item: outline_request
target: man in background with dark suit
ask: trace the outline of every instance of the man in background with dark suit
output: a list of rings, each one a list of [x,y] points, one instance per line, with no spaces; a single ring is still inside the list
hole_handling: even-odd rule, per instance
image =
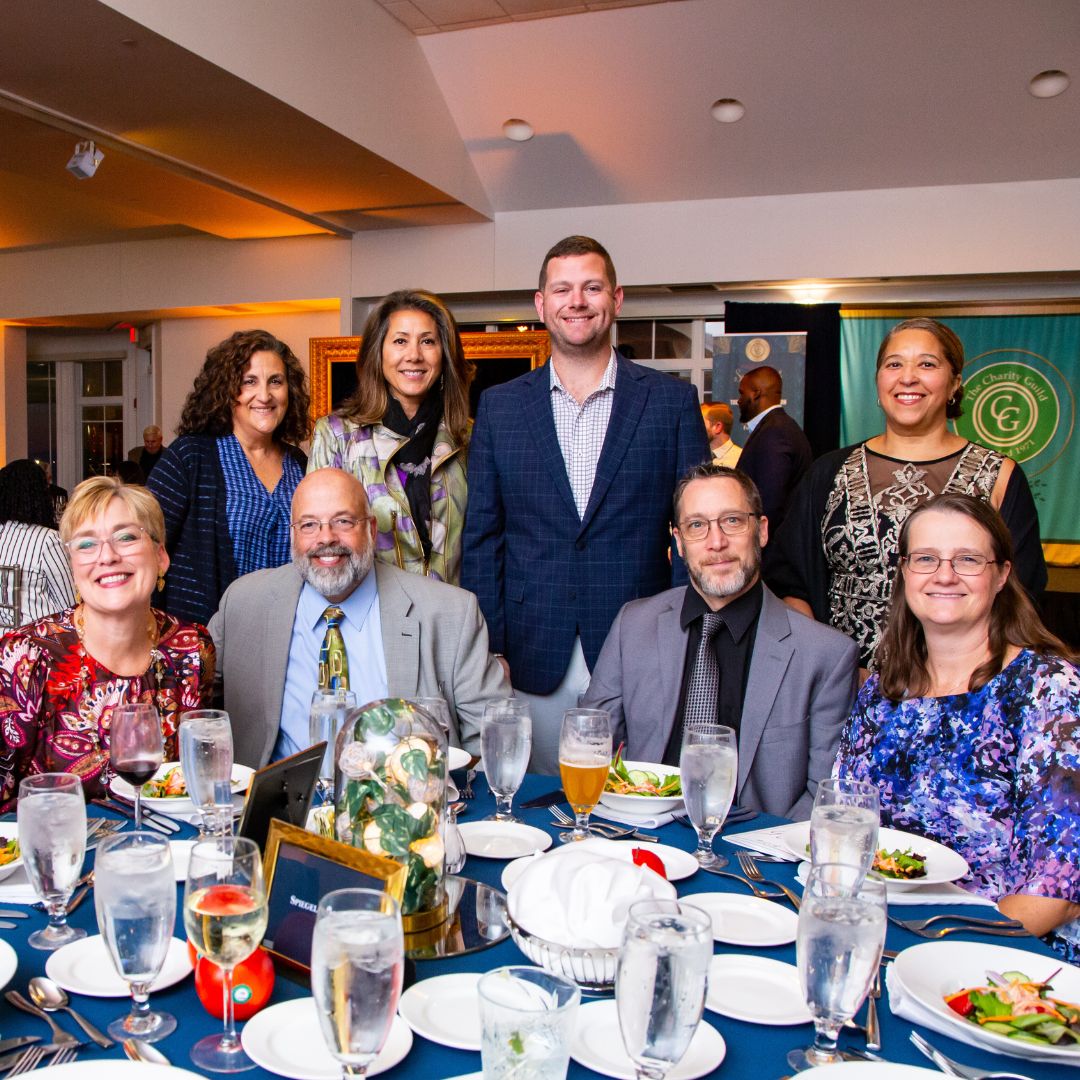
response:
[[[749,429],[749,436],[743,447],[737,468],[751,478],[759,490],[770,531],[775,535],[780,527],[793,491],[812,462],[812,451],[804,432],[782,407],[782,378],[777,370],[767,365],[749,371],[740,381],[738,403],[741,422]]]
[[[530,701],[533,720],[532,771],[557,773],[559,728],[564,710],[577,706],[615,614],[627,600],[656,593],[686,577],[681,562],[670,563],[671,495],[686,469],[708,458],[709,449],[694,387],[619,357],[611,346],[611,328],[624,299],[609,253],[594,239],[573,235],[556,244],[544,258],[534,304],[551,337],[551,362],[510,382],[490,388],[481,397],[469,451],[469,495],[464,532],[462,586],[477,593],[495,652],[502,654],[516,693]]]

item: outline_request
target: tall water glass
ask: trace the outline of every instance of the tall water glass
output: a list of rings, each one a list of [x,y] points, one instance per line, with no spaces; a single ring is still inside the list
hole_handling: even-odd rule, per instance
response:
[[[448,703],[442,696],[425,696],[408,699],[414,704],[425,710],[434,718],[445,735],[448,748],[451,743],[453,734],[451,717]]]
[[[575,816],[573,832],[561,832],[559,837],[562,842],[584,840],[590,835],[589,817],[600,797],[607,779],[612,756],[612,735],[610,714],[604,710],[579,708],[565,711],[560,731],[559,752],[559,767],[563,790]]]
[[[712,921],[704,911],[678,900],[644,900],[630,905],[617,967],[615,988],[618,1017],[625,1049],[634,1063],[638,1080],[660,1080],[684,1057],[702,1016],[707,987],[707,974],[713,951]]]
[[[332,1055],[340,1062],[343,1080],[364,1076],[388,1038],[402,987],[404,967],[403,933],[399,906],[393,898],[377,890],[356,888],[335,891],[325,895],[319,904],[312,945],[311,984],[324,1039]]]
[[[151,778],[163,761],[163,740],[160,717],[157,708],[151,703],[142,702],[118,705],[113,710],[110,722],[110,763],[112,770],[134,788],[135,829],[141,829],[141,801],[143,784]]]
[[[490,789],[496,797],[497,811],[485,820],[516,822],[512,814],[512,799],[523,780],[530,758],[532,739],[531,715],[528,703],[521,699],[505,698],[489,701],[485,706],[481,727],[481,754],[483,769]]]
[[[199,952],[222,970],[224,1025],[222,1035],[204,1037],[191,1048],[191,1061],[209,1072],[237,1072],[253,1068],[254,1064],[243,1051],[235,1026],[233,1003],[233,968],[255,951],[261,941],[267,925],[267,901],[259,848],[252,840],[227,834],[196,842],[191,852],[184,896],[184,922],[188,937]]]
[[[230,789],[233,763],[233,744],[230,720],[227,711],[206,709],[184,712],[181,716],[179,739],[182,768],[189,796],[200,815],[199,837],[205,837],[217,831],[225,832],[231,829],[231,794],[226,808],[220,803],[226,789]]]
[[[159,974],[171,943],[176,913],[176,885],[169,842],[163,835],[138,832],[109,836],[98,844],[95,866],[95,904],[98,926],[118,975],[131,986],[132,1006],[129,1014],[110,1023],[108,1033],[119,1042],[132,1037],[155,1043],[175,1030],[178,1022],[171,1014],[149,1009],[149,986]]]
[[[698,837],[698,846],[694,854],[701,867],[718,869],[728,865],[728,859],[715,853],[712,846],[715,837],[722,827],[735,794],[738,772],[737,736],[732,727],[711,723],[684,730],[680,757],[681,782],[686,811]]]
[[[568,1068],[570,1048],[581,995],[580,988],[568,980],[536,967],[508,966],[494,969],[482,976],[477,986],[481,1026],[482,1073],[484,1080],[564,1080]]]
[[[879,824],[879,796],[875,785],[853,779],[831,778],[819,782],[810,823],[810,855],[813,864],[830,863],[861,867],[864,875],[870,870],[876,849]]]
[[[48,908],[49,926],[30,934],[29,944],[37,949],[52,950],[87,936],[86,931],[67,925],[67,905],[82,869],[86,844],[86,815],[84,795],[80,779],[72,773],[45,773],[26,777],[20,782],[17,806],[18,839],[28,878],[38,897]]]
[[[317,689],[312,697],[309,715],[309,746],[325,740],[327,744],[319,771],[318,790],[321,803],[336,803],[335,784],[335,751],[337,738],[344,725],[346,713],[356,708],[357,700],[354,692],[340,689]]]
[[[843,1060],[837,1051],[839,1028],[857,1012],[872,985],[883,951],[886,927],[885,882],[866,878],[862,867],[838,864],[816,864],[811,867],[799,913],[797,940],[797,962],[802,989],[816,1028],[813,1046],[789,1052],[788,1066],[797,1071]]]

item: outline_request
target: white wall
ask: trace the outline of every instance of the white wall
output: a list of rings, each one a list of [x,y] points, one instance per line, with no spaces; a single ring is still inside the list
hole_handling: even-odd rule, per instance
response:
[[[162,412],[161,426],[167,443],[171,441],[184,403],[208,350],[237,330],[258,328],[267,330],[289,345],[307,371],[309,366],[309,339],[313,337],[334,336],[340,333],[339,318],[336,311],[288,315],[224,318],[162,319],[156,347],[155,365],[160,355],[162,363],[160,372]]]

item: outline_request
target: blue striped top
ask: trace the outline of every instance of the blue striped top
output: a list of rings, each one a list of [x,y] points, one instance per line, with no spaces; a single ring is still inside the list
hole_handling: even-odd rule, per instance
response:
[[[277,567],[290,560],[290,511],[292,495],[304,474],[298,463],[289,453],[284,456],[282,474],[273,491],[269,493],[255,473],[235,435],[231,434],[217,438],[218,452],[226,487],[226,512],[238,577],[260,569]]]

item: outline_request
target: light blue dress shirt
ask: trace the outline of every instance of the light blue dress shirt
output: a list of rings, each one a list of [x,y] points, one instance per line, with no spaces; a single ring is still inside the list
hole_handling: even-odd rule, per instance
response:
[[[748,433],[752,433],[761,422],[767,414],[776,409],[783,407],[780,405],[775,405],[767,408],[743,425],[748,429]]]
[[[271,758],[276,761],[310,746],[309,719],[311,700],[318,683],[319,654],[326,627],[323,615],[330,602],[306,581],[302,588],[294,617],[278,738]],[[348,656],[349,684],[359,705],[387,697],[388,687],[375,573],[371,572],[349,597],[337,605],[345,614],[340,627]]]

